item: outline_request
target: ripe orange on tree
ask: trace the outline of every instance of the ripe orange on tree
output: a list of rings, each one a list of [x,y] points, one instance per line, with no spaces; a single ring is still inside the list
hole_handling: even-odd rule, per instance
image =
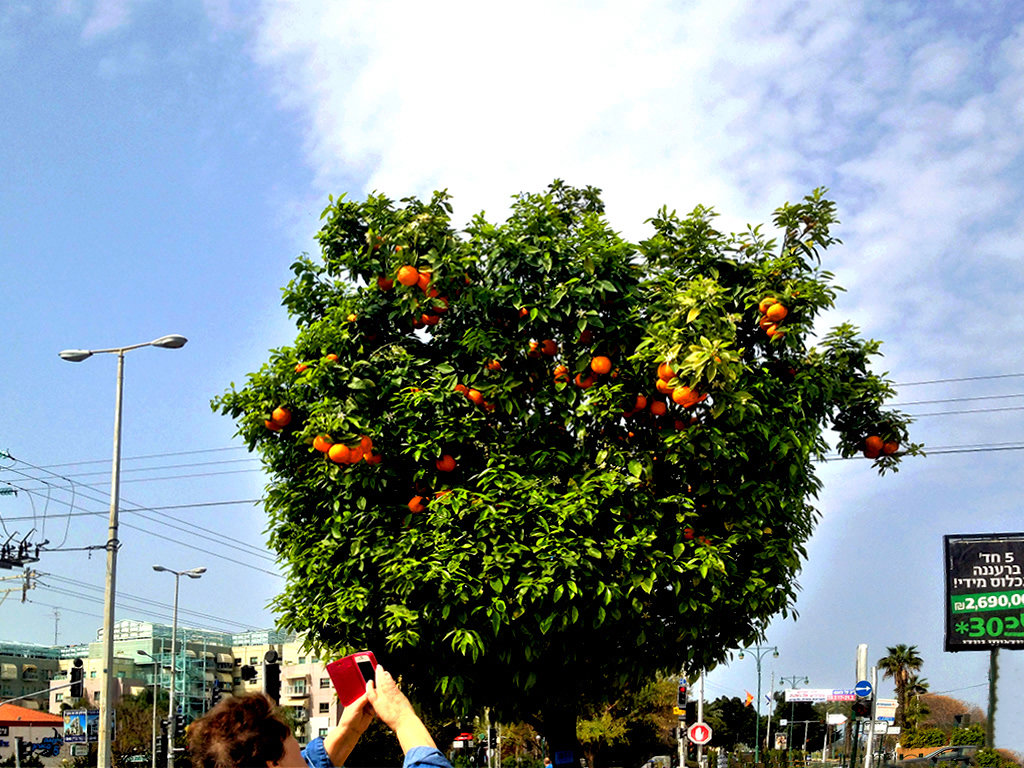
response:
[[[765,314],[771,306],[778,303],[778,299],[769,296],[762,299],[759,304],[758,308],[761,314]]]
[[[420,271],[417,276],[417,284],[425,293],[428,289],[431,278],[431,272],[427,271]]]
[[[637,395],[637,396],[634,408],[634,411],[639,411],[645,409],[647,406],[648,400],[643,394]]]
[[[266,428],[272,431],[281,431],[282,426],[276,422],[270,419],[266,419],[265,424]]]
[[[469,389],[465,384],[458,383],[453,387],[454,391],[457,391],[463,394],[468,394]]]
[[[394,280],[388,277],[381,276],[377,278],[377,283],[378,287],[382,290],[389,290],[393,288]]]
[[[441,458],[437,459],[435,463],[438,470],[445,472],[451,472],[456,468],[457,464],[455,459],[449,454],[444,454]]]
[[[325,453],[329,451],[333,443],[329,435],[321,434],[314,437],[313,443],[313,447],[318,451]]]
[[[864,447],[863,452],[866,457],[871,458],[877,458],[880,454],[884,446],[884,442],[880,436],[872,435],[864,439]]]
[[[413,513],[418,513],[424,511],[426,507],[424,497],[416,494],[408,503],[408,509]]]
[[[469,399],[475,404],[480,405],[484,403],[484,398],[482,394],[479,390],[475,389],[469,389],[466,394]]]
[[[291,422],[292,416],[291,412],[286,408],[282,406],[278,406],[272,413],[271,420],[282,427],[286,426]]]
[[[559,365],[554,368],[553,372],[553,376],[556,381],[568,381],[568,368],[564,365]]]
[[[438,315],[424,313],[421,316],[420,320],[424,325],[428,326],[432,326],[437,325],[440,319]]]
[[[405,265],[400,267],[397,273],[397,279],[399,283],[407,287],[414,285],[419,281],[419,271],[413,266],[409,265]]]
[[[491,360],[486,365],[487,369],[491,371],[500,371],[502,368],[500,361],[496,360]]]
[[[611,371],[612,363],[609,357],[603,356],[595,356],[591,358],[590,365],[592,371],[597,374],[606,374]]]
[[[667,406],[665,402],[660,400],[655,400],[650,404],[649,409],[651,413],[657,416],[664,415],[667,411]]]
[[[659,379],[668,382],[677,375],[667,362],[663,362],[658,365],[657,374]]]
[[[338,355],[333,353],[332,353],[325,355],[325,360],[333,362],[338,360]]]
[[[340,443],[335,443],[328,449],[328,456],[333,462],[341,464],[348,463],[350,459],[350,450],[348,446]]]
[[[780,303],[776,303],[769,306],[765,314],[768,319],[775,323],[779,323],[787,316],[788,312],[787,308]]]
[[[586,389],[592,386],[595,382],[594,378],[589,376],[584,376],[582,372],[576,375],[574,380],[577,386],[583,389]]]
[[[882,453],[886,455],[890,455],[894,454],[898,452],[900,447],[898,442],[894,441],[887,441],[883,443],[882,449]]]
[[[380,464],[382,460],[382,455],[378,453],[366,453],[364,457],[366,463],[373,465]]]
[[[558,353],[558,348],[555,342],[550,339],[546,339],[541,342],[541,353],[547,356],[554,356]]]
[[[301,373],[305,371],[309,366],[305,362],[301,362],[295,365],[295,370],[297,373]]]
[[[675,390],[665,379],[657,378],[655,385],[657,391],[663,394],[672,394]]]

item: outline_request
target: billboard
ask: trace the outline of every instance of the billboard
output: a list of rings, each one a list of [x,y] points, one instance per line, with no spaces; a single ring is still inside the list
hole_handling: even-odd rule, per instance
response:
[[[96,742],[98,738],[98,730],[99,710],[91,710],[80,709],[76,710],[66,710],[62,713],[64,721],[64,742],[70,744],[79,743],[86,744],[90,742]]]
[[[823,702],[854,701],[857,697],[854,689],[785,689],[785,700],[787,703],[792,702],[811,702],[818,703]]]
[[[998,534],[950,535],[944,536],[946,581],[945,622],[945,651],[981,651],[999,648],[1024,649],[1024,533]]]

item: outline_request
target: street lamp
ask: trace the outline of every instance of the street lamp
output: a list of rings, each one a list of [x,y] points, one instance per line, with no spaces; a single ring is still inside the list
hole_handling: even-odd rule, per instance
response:
[[[791,701],[791,709],[787,731],[787,752],[791,752],[792,748],[793,720],[795,708],[795,701]],[[799,683],[809,684],[809,677],[797,675],[785,676],[780,677],[780,681],[784,684],[788,682],[794,687]]]
[[[105,547],[107,553],[104,603],[102,691],[99,710],[98,757],[98,766],[112,766],[111,736],[114,677],[113,627],[115,607],[117,551],[120,545],[118,538],[118,519],[121,423],[123,384],[124,352],[143,347],[150,346],[174,349],[184,346],[188,339],[179,335],[167,335],[152,341],[118,348],[87,350],[77,349],[63,350],[58,355],[69,362],[82,362],[94,354],[105,353],[118,354],[115,408],[115,415],[108,537]]]
[[[178,607],[179,583],[180,577],[184,575],[197,580],[206,570],[205,566],[182,571],[178,571],[159,565],[152,565],[154,571],[172,573],[175,578],[175,587],[172,620],[170,679],[168,717],[172,722],[172,727],[169,731],[167,756],[168,768],[173,768],[173,751],[171,744],[173,737],[173,724],[176,715],[175,708],[176,646],[177,617]]]
[[[146,656],[154,662],[153,673],[153,703],[152,726],[152,768],[157,768],[157,711],[158,689],[161,666],[159,661],[149,653],[143,650],[139,649],[136,654]]]
[[[776,646],[769,646],[763,647],[758,644],[756,644],[752,653],[756,660],[758,684],[757,702],[755,732],[755,764],[759,763],[760,743],[760,710],[762,667],[762,659],[770,650],[774,658],[778,658],[779,654]],[[737,657],[742,660],[746,654],[741,650]],[[746,651],[750,651],[749,647]]]

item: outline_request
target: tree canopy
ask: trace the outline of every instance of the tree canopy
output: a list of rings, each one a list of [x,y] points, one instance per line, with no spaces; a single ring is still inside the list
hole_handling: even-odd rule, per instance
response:
[[[791,610],[820,485],[813,464],[826,453],[825,429],[835,428],[840,455],[866,454],[883,473],[920,448],[908,440],[906,416],[882,408],[894,390],[869,367],[880,346],[841,324],[811,346],[815,317],[832,306],[838,289],[819,259],[834,244],[835,206],[819,191],[774,212],[775,239],[756,226],[732,236],[714,229],[715,212],[701,206],[685,217],[663,208],[650,221],[651,237],[631,244],[609,227],[598,190],[555,183],[545,193],[517,195],[507,221],[493,224],[480,213],[461,231],[454,230],[447,193],[395,202],[383,196],[332,200],[323,214],[320,258],[299,257],[282,301],[299,328],[294,345],[274,350],[263,367],[213,402],[237,420],[240,434],[261,456],[270,479],[266,495],[270,543],[286,569],[287,585],[275,604],[284,628],[306,632],[310,644],[329,652],[368,646],[450,710],[465,712],[486,703],[504,720],[541,712],[546,727],[574,733],[579,701],[605,701],[661,671],[711,669],[735,646],[756,640],[771,617]]]

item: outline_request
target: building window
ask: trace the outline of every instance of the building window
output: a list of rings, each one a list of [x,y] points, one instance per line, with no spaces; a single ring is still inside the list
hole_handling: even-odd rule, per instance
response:
[[[55,701],[59,702],[63,700],[63,693],[56,693],[55,696]]]
[[[330,709],[330,702],[321,702],[319,705],[319,713],[324,714],[329,713]]]
[[[306,663],[306,657],[301,655],[298,659],[297,664],[301,665]]]
[[[331,686],[331,681],[329,677],[322,677],[319,681],[319,689],[329,689]]]
[[[311,657],[310,662],[314,664],[319,663],[319,658],[315,656],[313,657]]]
[[[235,658],[234,661],[235,666],[240,666],[242,661],[242,659],[240,658]]]
[[[320,728],[318,732],[318,735],[322,738],[326,736],[328,732],[329,728]]]
[[[91,679],[96,678],[97,674],[96,670],[91,670],[90,673],[90,677]]]
[[[233,680],[233,686],[237,686],[241,685],[242,681],[241,677],[234,677]]]
[[[250,656],[249,664],[254,666],[258,665],[259,661],[257,656],[253,656],[251,658]]]
[[[121,670],[117,671],[116,676],[117,678],[121,679],[125,678],[126,674],[124,670]]]

